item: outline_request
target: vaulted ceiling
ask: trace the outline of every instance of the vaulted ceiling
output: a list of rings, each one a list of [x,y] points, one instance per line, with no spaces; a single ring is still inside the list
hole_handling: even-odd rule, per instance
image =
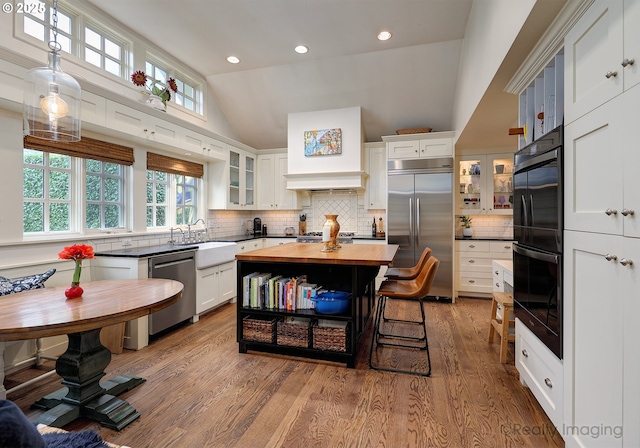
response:
[[[474,0],[110,0],[87,0],[93,5],[163,49],[203,76],[240,141],[256,149],[287,148],[287,118],[289,113],[314,111],[361,106],[366,141],[380,141],[382,135],[394,134],[397,129],[427,126],[439,131],[452,130],[454,96],[465,31]],[[477,128],[477,139],[464,135],[478,147],[515,145],[515,140],[507,135],[507,127],[515,125],[517,110],[515,96],[503,92],[504,85],[529,51],[522,47],[519,61],[513,60],[484,98],[482,106],[493,112],[493,117],[475,113],[470,126]],[[393,37],[384,43],[375,37],[383,30],[391,31]],[[548,2],[556,4],[544,21],[545,28],[563,1]],[[310,48],[307,54],[295,54],[294,47],[301,44]],[[225,59],[232,54],[241,59],[240,64],[231,64]],[[529,37],[531,47],[544,28],[540,27],[537,36]]]

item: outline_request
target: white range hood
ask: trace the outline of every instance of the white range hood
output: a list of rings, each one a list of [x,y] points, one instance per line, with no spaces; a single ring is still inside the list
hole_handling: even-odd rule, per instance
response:
[[[355,172],[335,172],[319,173],[289,174],[285,175],[287,182],[287,189],[292,190],[332,190],[353,189],[357,190],[364,189],[366,184],[367,173],[360,171]]]
[[[288,172],[285,176],[288,190],[342,190],[347,189],[360,190],[366,187],[367,174],[364,170],[363,151],[363,137],[360,106],[342,109],[301,113],[291,113],[288,117]],[[316,130],[327,130],[330,129],[340,129],[341,135],[341,154],[305,156],[304,139],[305,132]]]

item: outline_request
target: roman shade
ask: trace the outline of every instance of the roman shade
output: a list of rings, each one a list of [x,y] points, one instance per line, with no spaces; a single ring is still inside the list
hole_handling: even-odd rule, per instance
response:
[[[23,148],[47,152],[61,154],[75,157],[86,158],[125,165],[133,165],[134,159],[133,148],[123,146],[111,143],[84,137],[79,142],[66,142],[46,140],[30,136],[24,136],[23,143]]]
[[[149,152],[147,154],[147,169],[157,171],[200,178],[203,177],[204,171],[204,166],[201,164],[170,157]]]

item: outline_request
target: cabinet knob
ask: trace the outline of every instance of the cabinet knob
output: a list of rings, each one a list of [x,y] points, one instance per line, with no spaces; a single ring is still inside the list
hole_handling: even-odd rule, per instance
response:
[[[634,215],[634,210],[630,210],[630,209],[623,208],[621,212],[621,213],[623,216]]]
[[[496,270],[495,272],[494,270],[495,275],[498,275],[499,273],[500,272]]]
[[[495,284],[498,289],[500,286],[498,282],[495,283]]]
[[[527,356],[529,356],[527,351],[524,348],[521,352],[524,357],[527,358],[529,357]]]
[[[605,75],[605,76],[607,79],[618,76],[617,75],[617,71],[608,71]]]
[[[603,257],[608,261],[616,261],[617,259],[617,255],[607,254]]]
[[[550,379],[549,378],[545,378],[544,382],[547,387],[552,388],[553,386],[553,385]]]
[[[618,214],[617,213],[617,210],[609,208],[607,208],[604,213],[609,216]]]
[[[621,63],[622,66],[625,67],[630,66],[628,65],[633,65],[635,61],[636,60],[632,59],[625,58]]]
[[[629,259],[623,258],[620,260],[620,264],[623,266],[627,266],[627,265],[631,266],[633,265],[633,261]]]

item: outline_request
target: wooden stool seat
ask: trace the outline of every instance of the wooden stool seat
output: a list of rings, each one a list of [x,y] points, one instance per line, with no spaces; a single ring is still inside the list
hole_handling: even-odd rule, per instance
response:
[[[510,328],[515,328],[515,321],[513,315],[513,294],[509,293],[494,291],[493,294],[491,314],[490,318],[489,343],[493,342],[495,332],[497,331],[501,338],[500,359],[500,363],[506,363],[507,358],[508,342],[515,342],[515,333],[510,333]],[[502,308],[502,319],[497,318],[497,310],[499,304]]]

